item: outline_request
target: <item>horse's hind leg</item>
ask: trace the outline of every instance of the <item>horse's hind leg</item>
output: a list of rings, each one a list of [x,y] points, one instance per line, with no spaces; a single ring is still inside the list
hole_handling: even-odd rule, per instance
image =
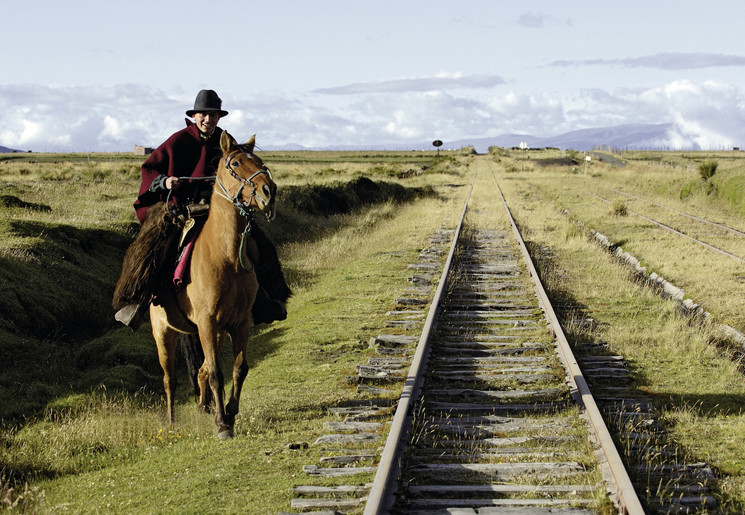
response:
[[[202,365],[199,369],[197,375],[197,380],[199,391],[199,397],[198,404],[200,412],[209,414],[212,410],[211,405],[213,398],[212,390],[209,381],[210,374],[206,365],[205,366],[204,359]],[[223,377],[220,361],[216,360],[217,373],[219,377]]]
[[[233,438],[233,430],[232,423],[229,425],[225,419],[224,396],[224,379],[218,363],[218,357],[220,350],[223,336],[218,334],[216,330],[210,330],[211,328],[201,324],[199,326],[199,334],[205,358],[199,373],[200,389],[204,384],[204,389],[208,385],[211,391],[215,406],[215,421],[218,428],[218,438]]]
[[[199,387],[199,400],[198,404],[200,412],[209,414],[211,412],[211,408],[210,404],[212,399],[211,388],[209,384],[209,372],[204,364],[200,367],[197,378]]]
[[[175,349],[178,333],[168,328],[163,318],[157,315],[154,307],[151,307],[151,315],[152,331],[157,346],[159,361],[164,373],[163,381],[166,397],[168,419],[172,425],[175,421],[174,397],[176,386],[176,381],[174,361]]]
[[[194,390],[195,397],[199,397],[200,393],[198,378],[198,372],[204,360],[201,344],[197,334],[184,334],[179,339],[180,348],[184,356],[184,360],[186,364],[189,376],[189,380]]]
[[[203,413],[210,413],[211,409],[210,404],[212,400],[212,395],[208,380],[209,375],[206,370],[204,363],[204,352],[198,334],[186,334],[181,339],[182,347],[185,357],[197,399],[199,411]]]

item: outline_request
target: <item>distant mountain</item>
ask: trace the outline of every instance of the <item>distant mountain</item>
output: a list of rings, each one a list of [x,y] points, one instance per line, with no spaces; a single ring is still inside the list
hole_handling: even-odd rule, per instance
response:
[[[530,148],[538,148],[553,147],[563,149],[572,149],[582,151],[590,150],[600,146],[621,149],[634,149],[655,148],[663,146],[673,125],[668,123],[655,125],[635,124],[622,125],[613,127],[595,128],[578,130],[555,136],[543,137],[536,137],[528,135],[510,134],[474,140],[461,140],[448,145],[456,148],[471,145],[480,153],[488,151],[488,146],[497,146],[506,148],[517,147],[524,141]]]
[[[555,136],[539,137],[523,134],[507,134],[491,137],[444,141],[442,149],[457,149],[472,145],[478,153],[486,153],[491,145],[505,148],[518,147],[523,141],[531,148],[539,148],[552,147],[585,151],[601,146],[622,149],[651,149],[664,147],[673,124],[668,123],[654,125],[634,124],[578,130]],[[346,145],[338,145],[312,149],[316,150],[433,150],[432,141],[404,144],[377,144],[368,146]],[[265,146],[265,150],[283,150],[287,149],[302,150],[302,145],[288,144],[281,146]]]
[[[22,152],[24,151],[8,148],[9,147],[0,146],[0,153],[7,153]]]
[[[432,141],[440,138],[443,142],[442,149],[458,149],[472,145],[478,153],[486,153],[491,145],[505,148],[518,147],[523,141],[531,148],[540,148],[551,147],[584,151],[591,150],[600,147],[609,147],[617,149],[664,149],[669,146],[670,132],[675,128],[671,122],[665,124],[633,124],[577,130],[554,136],[538,137],[526,134],[505,134],[491,137],[467,138],[456,140],[447,140],[440,134],[433,134],[431,140],[418,142],[363,145],[333,145],[321,148],[317,147],[312,148],[292,143],[262,146],[262,150],[317,150],[358,151],[371,150],[375,151],[386,150],[433,150]],[[0,146],[0,152],[25,152]]]

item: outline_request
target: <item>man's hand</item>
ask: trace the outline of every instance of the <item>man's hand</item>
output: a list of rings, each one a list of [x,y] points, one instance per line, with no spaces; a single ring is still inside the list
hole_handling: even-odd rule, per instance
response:
[[[164,184],[167,190],[174,190],[179,188],[181,184],[179,178],[170,176],[165,180]]]

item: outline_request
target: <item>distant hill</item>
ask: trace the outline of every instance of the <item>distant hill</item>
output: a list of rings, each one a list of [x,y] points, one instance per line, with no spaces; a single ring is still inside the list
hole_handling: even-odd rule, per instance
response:
[[[9,147],[0,146],[0,153],[9,153],[20,152],[24,152],[24,151],[8,148]]]
[[[505,148],[518,147],[523,140],[530,148],[539,148],[552,147],[585,151],[602,146],[623,149],[653,149],[666,146],[669,131],[674,127],[672,123],[654,125],[634,124],[578,130],[555,136],[537,137],[525,134],[507,134],[491,137],[454,140],[445,140],[439,135],[435,135],[444,140],[443,149],[457,149],[472,145],[478,153],[486,153],[491,145]],[[320,150],[433,150],[432,141],[403,144],[398,143],[386,144],[376,144],[368,146],[349,145],[343,146],[338,145],[312,149]],[[264,150],[299,150],[308,149],[299,145],[289,144],[278,146],[265,146]]]
[[[536,137],[528,135],[510,134],[474,140],[461,140],[452,144],[456,148],[470,145],[475,147],[477,152],[487,152],[489,146],[497,146],[506,148],[517,147],[524,141],[531,148],[540,148],[551,147],[584,151],[590,150],[601,146],[619,149],[634,149],[657,148],[664,145],[668,138],[669,131],[673,128],[673,124],[646,125],[642,124],[630,124],[619,126],[578,130],[555,136],[543,137]]]
[[[523,141],[531,148],[555,147],[563,150],[568,149],[586,151],[602,147],[609,147],[617,149],[663,150],[669,148],[670,134],[675,128],[673,123],[664,124],[633,124],[577,130],[554,136],[538,137],[527,134],[504,134],[490,137],[466,138],[455,140],[446,140],[443,134],[433,134],[431,140],[407,143],[392,142],[388,143],[364,145],[331,145],[323,147],[307,147],[290,142],[262,146],[262,150],[322,150],[355,151],[371,150],[375,151],[390,150],[433,150],[432,141],[438,139],[443,141],[442,149],[458,149],[472,145],[478,153],[486,153],[491,145],[505,148],[518,147]],[[0,146],[0,152],[26,152]],[[685,150],[698,150],[697,146]]]

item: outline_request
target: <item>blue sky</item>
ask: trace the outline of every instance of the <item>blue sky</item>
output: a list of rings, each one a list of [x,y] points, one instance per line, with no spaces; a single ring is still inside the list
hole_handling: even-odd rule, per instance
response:
[[[330,0],[300,1],[252,1],[132,0],[124,2],[27,0],[3,4],[3,41],[0,71],[0,146],[37,151],[130,151],[135,144],[155,146],[184,125],[184,114],[201,88],[216,89],[230,115],[219,124],[241,141],[256,133],[258,145],[268,148],[298,144],[311,149],[339,145],[360,146],[441,140],[445,142],[515,133],[545,137],[579,129],[637,123],[673,123],[673,129],[659,146],[717,148],[745,145],[745,4],[740,0],[702,3],[685,0],[603,2],[593,1],[381,0],[374,2]]]

